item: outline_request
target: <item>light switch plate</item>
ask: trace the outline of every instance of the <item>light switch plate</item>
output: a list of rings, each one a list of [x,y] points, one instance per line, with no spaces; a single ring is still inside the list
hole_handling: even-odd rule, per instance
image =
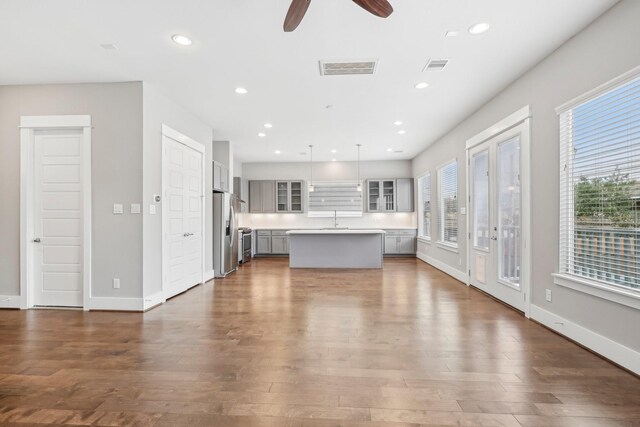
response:
[[[155,215],[156,213],[156,205],[152,204],[149,207],[149,211],[150,215]]]
[[[115,203],[113,206],[113,214],[123,214],[124,212],[124,208],[123,204]]]
[[[461,207],[460,209],[460,213],[461,215],[465,215],[466,213],[466,207]]]
[[[546,299],[546,301],[551,302],[552,302],[552,293],[550,289],[546,289],[545,295]]]
[[[131,214],[140,214],[141,212],[141,205],[136,203],[132,203],[130,207],[130,210]]]

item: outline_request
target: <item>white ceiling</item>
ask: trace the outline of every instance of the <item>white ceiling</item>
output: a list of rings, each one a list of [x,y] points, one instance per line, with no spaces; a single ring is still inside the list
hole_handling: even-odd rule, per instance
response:
[[[243,162],[306,161],[307,144],[314,144],[314,160],[355,160],[356,143],[362,144],[362,160],[410,159],[614,4],[615,0],[392,0],[395,12],[386,20],[372,16],[349,0],[313,0],[306,17],[295,33],[284,33],[281,28],[290,0],[1,0],[0,5],[0,84],[128,81],[144,79],[214,128],[214,139],[234,141],[237,158]],[[318,60],[354,60],[378,59],[378,72],[372,76],[319,76]],[[447,58],[451,61],[443,72],[421,72],[429,58]],[[473,36],[466,31],[473,23],[490,22],[491,28],[485,35]],[[195,40],[191,47],[180,47],[169,39],[175,33],[186,34]],[[406,135],[398,135],[394,120],[402,120]],[[233,92],[236,86],[246,87],[250,92],[242,97]],[[431,85],[425,90],[415,90],[414,84],[425,80]],[[106,52],[100,44],[113,43],[120,49]],[[447,30],[460,31],[458,38],[444,38]],[[264,130],[263,123],[273,122],[273,129]],[[268,137],[260,139],[256,134],[265,131]],[[387,153],[389,147],[403,153]]]

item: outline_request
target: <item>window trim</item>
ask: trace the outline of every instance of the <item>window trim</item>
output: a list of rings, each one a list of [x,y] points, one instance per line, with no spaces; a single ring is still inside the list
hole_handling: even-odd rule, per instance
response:
[[[636,309],[640,309],[640,293],[634,291],[630,289],[628,290],[620,286],[611,285],[564,273],[552,273],[554,284],[577,291],[610,301]]]
[[[640,309],[640,292],[620,286],[572,275],[565,272],[560,272],[560,265],[558,265],[556,272],[552,274],[554,284],[636,309]],[[561,105],[555,109],[557,115],[559,120],[561,115],[614,89],[640,77],[640,65],[584,93]],[[562,224],[561,223],[562,213],[559,208],[558,214],[559,224],[559,261],[563,250],[560,236]],[[562,186],[562,173],[558,184]],[[560,147],[560,131],[558,134],[559,149]]]
[[[429,243],[431,243],[433,239],[432,237],[433,213],[433,182],[430,170],[425,170],[422,174],[418,176],[418,234],[417,236],[418,240]],[[431,230],[429,230],[429,236],[424,235],[423,218],[424,217],[423,204],[422,179],[429,176],[430,183],[429,188],[430,196],[431,226]]]
[[[459,190],[458,186],[459,182],[458,178],[459,170],[459,165],[458,158],[456,157],[437,167],[437,196],[438,206],[437,210],[438,218],[438,230],[437,243],[439,247],[453,252],[458,253],[459,244],[460,218],[459,220],[460,213],[459,196]],[[457,221],[458,241],[455,243],[451,243],[444,240],[444,229],[440,227],[445,223],[442,217],[442,169],[456,162],[456,200],[458,201],[458,205],[456,208]]]

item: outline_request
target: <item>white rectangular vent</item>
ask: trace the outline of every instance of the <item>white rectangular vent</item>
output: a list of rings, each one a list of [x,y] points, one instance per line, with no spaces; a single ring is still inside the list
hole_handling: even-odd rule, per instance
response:
[[[446,59],[430,59],[424,68],[423,71],[442,71],[448,63],[449,61]]]
[[[320,61],[320,75],[371,75],[375,73],[377,65],[377,61],[368,61]]]

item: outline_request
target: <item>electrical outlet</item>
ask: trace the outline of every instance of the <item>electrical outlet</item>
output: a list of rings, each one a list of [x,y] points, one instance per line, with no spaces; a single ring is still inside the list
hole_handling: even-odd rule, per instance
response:
[[[551,302],[552,300],[552,291],[550,289],[546,289],[546,301]]]
[[[123,214],[124,212],[124,205],[119,203],[115,203],[113,206],[113,214]]]
[[[120,279],[118,278],[113,278],[113,288],[116,289],[120,289]]]

